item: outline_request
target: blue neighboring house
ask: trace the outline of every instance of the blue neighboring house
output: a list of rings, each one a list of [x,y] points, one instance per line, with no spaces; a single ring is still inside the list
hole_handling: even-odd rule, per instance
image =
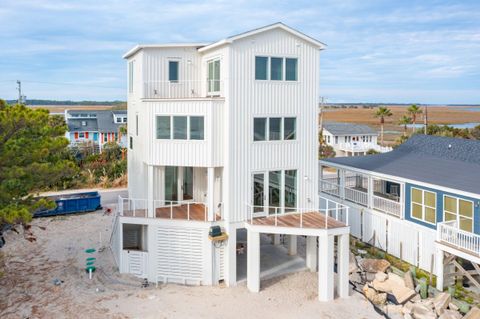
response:
[[[339,200],[349,207],[349,220],[352,235],[372,244],[418,267],[437,275],[437,288],[442,289],[446,281],[451,281],[454,272],[464,272],[463,266],[454,261],[457,256],[474,264],[474,269],[479,269],[480,259],[480,141],[423,135],[415,135],[391,152],[363,157],[349,157],[326,159],[320,161],[320,195],[326,199]],[[473,283],[480,287],[480,283]]]
[[[127,147],[127,137],[119,134],[119,127],[127,124],[127,110],[65,110],[65,118],[68,128],[68,132],[66,132],[66,136],[70,143],[72,145],[84,143],[92,143],[95,149],[101,152],[105,143],[112,142],[116,142],[123,147]]]

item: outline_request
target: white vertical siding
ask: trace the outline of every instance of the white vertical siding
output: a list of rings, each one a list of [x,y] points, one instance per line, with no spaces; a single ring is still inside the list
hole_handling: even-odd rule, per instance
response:
[[[245,203],[251,202],[251,174],[255,171],[281,169],[298,169],[298,192],[297,207],[317,207],[317,184],[318,179],[317,168],[317,104],[319,93],[319,50],[283,30],[273,30],[236,41],[230,47],[230,71],[228,91],[226,102],[228,109],[228,158],[226,162],[227,188],[230,194],[227,210],[231,222],[243,221],[246,217]],[[297,137],[295,141],[253,143],[253,116],[295,116],[297,120]],[[298,82],[275,81],[255,81],[255,55],[261,55],[298,58]]]

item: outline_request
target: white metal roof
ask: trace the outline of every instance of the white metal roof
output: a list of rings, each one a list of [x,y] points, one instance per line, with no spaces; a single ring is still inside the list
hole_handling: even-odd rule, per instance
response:
[[[123,55],[123,58],[126,59],[133,55],[139,51],[146,48],[167,48],[188,47],[202,47],[208,45],[208,43],[168,43],[166,44],[138,44]]]
[[[290,27],[280,22],[278,22],[273,24],[242,33],[238,34],[216,42],[206,46],[202,47],[197,51],[202,52],[209,50],[225,44],[231,43],[236,40],[240,39],[257,34],[263,32],[279,28],[292,34],[316,46],[320,49],[324,49],[327,45]]]

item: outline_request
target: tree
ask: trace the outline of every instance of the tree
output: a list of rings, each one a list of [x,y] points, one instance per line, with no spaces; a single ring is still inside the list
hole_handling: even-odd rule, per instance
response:
[[[480,125],[475,126],[472,130],[471,128],[471,134],[474,139],[480,140]]]
[[[380,119],[381,131],[381,143],[383,146],[384,140],[384,128],[385,118],[393,115],[391,111],[391,110],[386,107],[382,106],[380,106],[376,111],[374,115],[374,117],[378,118]]]
[[[319,150],[318,157],[320,159],[327,158],[331,158],[336,156],[336,154],[333,147],[325,143],[323,136],[323,132],[320,132],[319,135],[319,147],[318,152]]]
[[[53,208],[55,204],[47,200],[35,198],[33,193],[52,188],[72,181],[78,172],[76,165],[66,154],[68,141],[64,136],[67,128],[64,122],[55,117],[50,116],[48,111],[43,109],[32,109],[22,105],[8,105],[0,99],[0,227],[5,224],[26,224],[31,220],[33,212],[40,207]]]
[[[423,113],[420,107],[419,108],[416,104],[412,104],[407,110],[408,114],[411,116],[413,124],[413,128],[412,131],[414,132],[416,129],[416,123],[417,115],[421,114]]]
[[[398,124],[404,126],[404,130],[403,135],[406,136],[407,136],[407,125],[411,124],[412,122],[412,118],[406,115],[403,115],[399,120]]]

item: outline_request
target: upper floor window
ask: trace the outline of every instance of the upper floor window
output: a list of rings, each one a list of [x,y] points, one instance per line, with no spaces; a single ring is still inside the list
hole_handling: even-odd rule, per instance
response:
[[[122,118],[120,117],[116,117],[116,123],[121,123],[122,122]]]
[[[412,187],[411,192],[411,217],[428,223],[435,224],[436,222],[436,193]]]
[[[204,116],[156,116],[156,139],[165,139],[186,140],[204,140]]]
[[[297,81],[297,61],[299,61],[295,58],[287,58],[285,59],[286,69],[285,73],[286,77],[286,81]]]
[[[473,232],[473,202],[468,200],[463,199],[445,195],[444,198],[444,221],[456,221],[459,228],[465,231]]]
[[[275,81],[298,81],[298,58],[273,57],[257,56],[255,58],[255,80],[267,80],[269,79]]]
[[[270,69],[270,79],[273,80],[283,80],[283,58],[279,58],[273,57],[271,58]]]
[[[123,117],[123,123],[127,123],[127,117]]]
[[[259,117],[254,119],[254,131],[253,137],[254,141],[262,141],[289,140],[296,140],[296,117],[273,117],[269,118],[263,117]]]
[[[130,61],[128,64],[128,87],[129,93],[133,93],[133,88],[134,70],[134,61]]]
[[[267,80],[268,72],[268,57],[262,57],[259,56],[255,57],[255,79],[258,80]]]
[[[179,80],[179,61],[169,61],[169,81],[172,82],[178,82]]]

